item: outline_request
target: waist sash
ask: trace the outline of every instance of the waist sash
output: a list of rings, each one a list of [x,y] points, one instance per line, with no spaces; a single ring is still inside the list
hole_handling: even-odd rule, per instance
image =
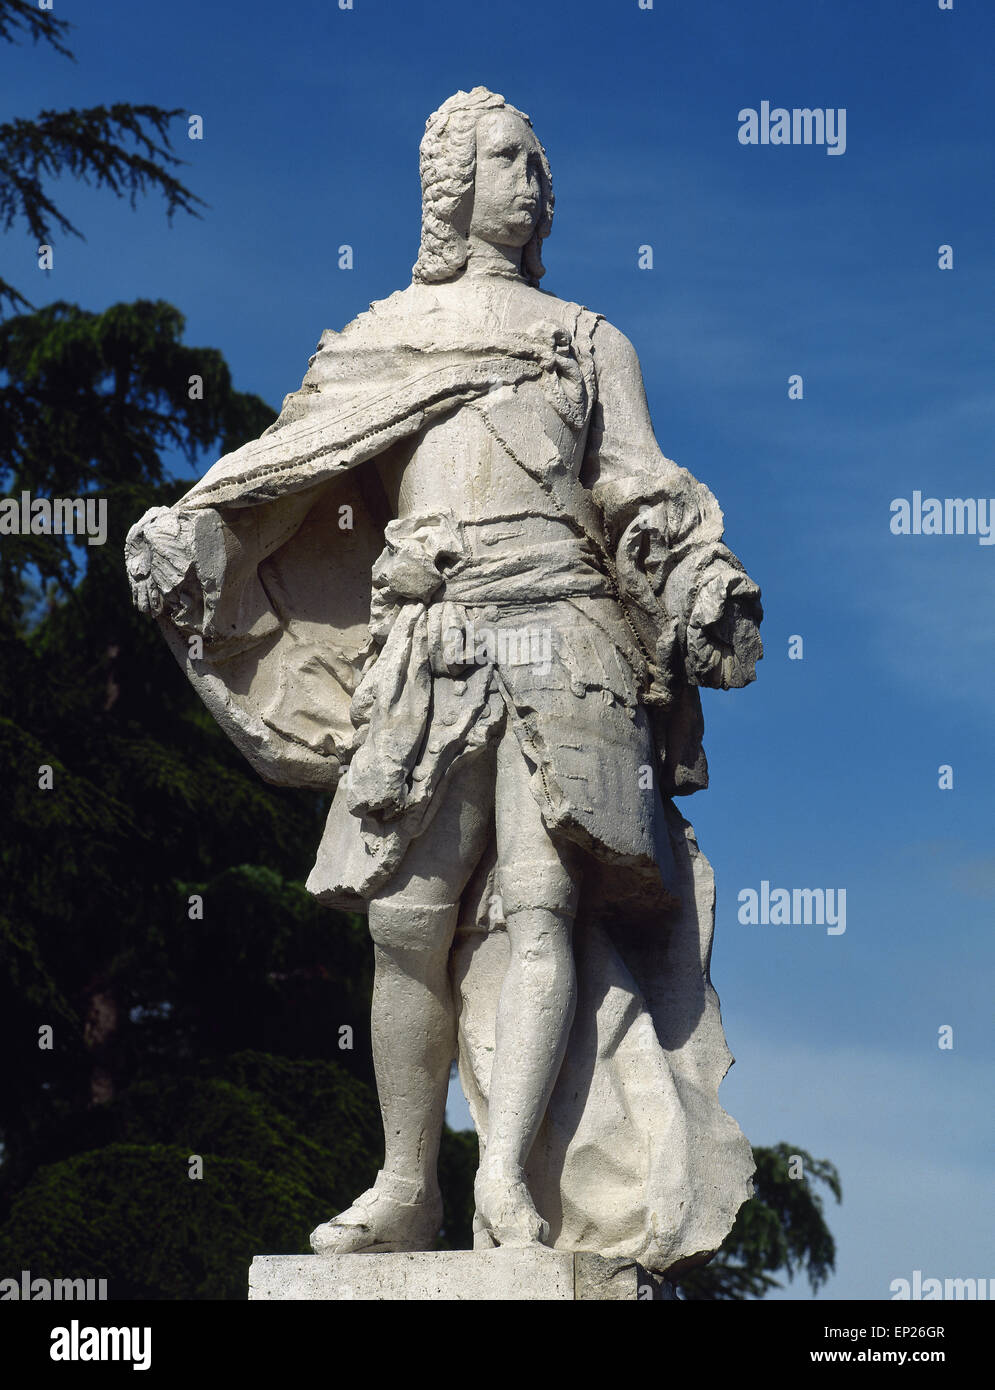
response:
[[[357,733],[347,780],[347,807],[357,816],[376,814],[387,821],[426,804],[445,769],[422,769],[419,779],[412,778],[430,722],[433,677],[444,676],[465,680],[459,729],[468,732],[482,714],[491,694],[490,674],[496,664],[493,646],[481,656],[469,653],[452,638],[467,630],[468,608],[529,606],[582,596],[603,596],[612,592],[587,540],[572,534],[531,547],[507,546],[495,555],[473,554],[460,522],[449,511],[392,521],[385,530],[387,546],[374,567],[370,627],[381,648],[363,674],[350,710]]]

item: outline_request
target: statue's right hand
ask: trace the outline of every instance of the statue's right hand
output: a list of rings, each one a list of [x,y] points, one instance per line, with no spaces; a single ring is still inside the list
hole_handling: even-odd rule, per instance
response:
[[[169,593],[181,583],[185,570],[170,558],[177,553],[180,536],[180,522],[174,510],[166,507],[153,507],[147,511],[129,531],[125,543],[125,561],[134,604],[144,615],[157,616],[162,612]]]

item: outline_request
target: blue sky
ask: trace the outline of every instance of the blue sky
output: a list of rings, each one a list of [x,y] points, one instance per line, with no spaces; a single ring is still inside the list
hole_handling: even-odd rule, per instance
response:
[[[187,341],[222,349],[238,384],[276,405],[298,385],[318,336],[408,282],[419,236],[417,146],[426,116],[451,92],[483,82],[531,114],[552,163],[558,205],[544,287],[604,313],[638,348],[660,447],[712,487],[725,510],[728,540],[764,589],[766,658],[749,690],[704,697],[712,788],[682,803],[717,871],[718,903],[713,973],[736,1062],[722,1099],[755,1143],[789,1142],[839,1165],[845,1202],[827,1212],[838,1243],[837,1272],[822,1297],[886,1298],[895,1277],[995,1277],[991,1245],[991,933],[995,900],[993,734],[995,549],[970,536],[892,536],[892,498],[994,498],[991,65],[995,12],[986,0],[960,0],[946,13],[933,0],[661,1],[642,11],[635,0],[511,0],[487,8],[444,0],[357,0],[344,12],[332,0],[134,3],[124,0],[58,0],[56,13],[75,23],[76,66],[44,48],[7,50],[0,117],[131,99],[203,115],[205,139],[193,143],[175,126],[186,182],[211,205],[200,222],[180,217],[170,229],[153,198],[135,211],[65,180],[57,197],[88,238],[55,241],[55,272],[45,280],[26,236],[6,238],[4,274],[39,303],[61,297],[95,310],[128,298],[166,298],[187,315]],[[847,149],[740,145],[738,112],[767,100],[775,106],[847,109]],[[740,924],[737,894],[766,880],[779,887],[846,888],[847,930]],[[354,247],[354,270],[337,269],[339,244]],[[804,376],[804,400],[788,400],[790,374]],[[939,245],[954,247],[954,269],[937,269]],[[653,270],[637,269],[638,247],[653,246]],[[804,660],[788,660],[788,638],[804,638]],[[939,765],[953,765],[953,789],[938,789]],[[953,1027],[953,1050],[937,1049],[940,1026]]]

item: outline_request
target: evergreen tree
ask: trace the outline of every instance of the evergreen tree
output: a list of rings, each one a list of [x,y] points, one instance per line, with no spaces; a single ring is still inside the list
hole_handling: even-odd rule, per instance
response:
[[[127,196],[133,208],[139,195],[158,190],[164,196],[168,218],[180,210],[197,216],[197,207],[205,205],[171,172],[183,162],[172,153],[168,131],[171,122],[185,113],[145,104],[116,103],[78,110],[43,110],[33,119],[18,118],[0,125],[0,223],[6,233],[19,224],[25,226],[36,247],[52,244],[52,230],[82,238],[82,234],[58,207],[47,188],[51,180],[64,172],[120,197]],[[15,44],[27,37],[50,44],[63,57],[74,60],[66,41],[71,25],[31,0],[0,0],[0,41]],[[31,308],[29,300],[12,284],[0,277],[0,310]]]
[[[121,553],[125,532],[149,505],[172,503],[190,482],[167,479],[164,450],[185,452],[191,463],[258,435],[274,414],[261,400],[235,391],[219,353],[182,344],[183,317],[163,303],[139,302],[94,314],[62,303],[0,325],[0,392],[4,405],[2,487],[42,495],[98,494],[109,501],[107,544],[81,550],[60,536],[0,536],[0,773],[5,791],[0,860],[0,1039],[18,1064],[8,1070],[0,1098],[3,1191],[8,1197],[42,1164],[76,1151],[102,1129],[98,1111],[135,1081],[184,1072],[199,1061],[249,1048],[337,1061],[361,1081],[371,1081],[368,1012],[370,952],[361,920],[325,911],[306,894],[302,883],[321,832],[326,798],[265,785],[206,714],[157,632],[132,609]],[[30,566],[52,589],[47,610],[31,620],[24,608]],[[204,381],[203,399],[190,400],[186,383],[194,370]],[[351,1029],[350,1048],[341,1049],[339,1028]]]
[[[732,1231],[717,1254],[709,1263],[678,1279],[681,1296],[690,1300],[724,1300],[762,1297],[773,1288],[782,1287],[773,1274],[783,1271],[789,1278],[804,1272],[814,1294],[835,1268],[835,1242],[825,1222],[822,1195],[812,1186],[813,1180],[829,1188],[838,1203],[843,1196],[838,1172],[829,1161],[813,1159],[806,1151],[782,1142],[770,1148],[754,1147],[757,1171],[754,1177],[755,1196],[742,1206]]]

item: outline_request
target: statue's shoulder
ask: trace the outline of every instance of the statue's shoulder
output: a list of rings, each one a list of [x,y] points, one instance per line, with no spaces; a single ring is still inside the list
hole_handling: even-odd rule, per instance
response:
[[[631,344],[625,334],[599,312],[579,303],[562,299],[546,290],[537,288],[532,291],[548,304],[550,315],[565,323],[572,319],[585,326],[593,334],[596,328],[599,344],[618,346],[624,346],[631,349]]]
[[[596,324],[601,321],[602,316],[580,303],[563,299],[547,290],[537,287],[532,290],[547,316],[576,332],[578,327],[592,334]]]
[[[597,377],[600,381],[605,375],[619,373],[627,377],[640,374],[639,358],[634,346],[625,333],[600,314],[584,309],[584,314],[589,327],[589,339]]]
[[[619,376],[627,380],[640,376],[639,358],[633,345],[625,334],[600,313],[576,302],[563,300],[545,291],[537,290],[552,311],[548,315],[570,330],[575,345],[593,364],[594,378],[599,384],[607,378]]]
[[[367,310],[358,315],[343,327],[342,333],[351,335],[376,334],[393,329],[401,324],[417,320],[438,305],[429,287],[413,282],[406,287],[396,291],[383,299],[373,301]]]
[[[367,309],[345,324],[341,330],[327,328],[322,332],[316,349],[309,362],[309,377],[326,370],[329,362],[342,360],[344,355],[368,352],[378,354],[391,350],[398,344],[422,336],[433,327],[440,313],[440,307],[430,287],[413,284],[380,300],[373,301]]]

